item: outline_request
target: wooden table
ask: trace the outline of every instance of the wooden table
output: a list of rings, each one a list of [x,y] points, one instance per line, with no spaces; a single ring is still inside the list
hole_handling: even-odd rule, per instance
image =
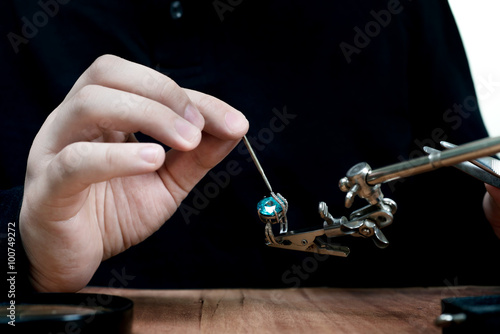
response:
[[[435,327],[433,321],[441,313],[440,299],[449,297],[500,294],[500,287],[477,287],[464,286],[456,287],[381,289],[302,288],[298,289],[267,290],[257,289],[183,290],[141,290],[86,287],[82,292],[112,294],[126,297],[134,300],[134,310],[133,333],[274,333],[432,333],[440,333],[441,329]]]

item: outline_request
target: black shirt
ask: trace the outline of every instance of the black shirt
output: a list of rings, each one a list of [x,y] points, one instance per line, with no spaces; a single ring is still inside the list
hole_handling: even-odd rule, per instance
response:
[[[106,0],[33,2],[12,0],[1,2],[2,28],[1,74],[0,171],[2,190],[22,185],[30,144],[46,116],[59,104],[81,73],[100,55],[110,53],[154,68],[176,80],[180,85],[214,95],[242,111],[251,122],[248,135],[274,189],[288,199],[290,207],[288,215],[291,230],[322,225],[317,209],[319,201],[325,201],[336,218],[351,212],[343,206],[345,194],[338,189],[338,181],[356,162],[365,161],[375,168],[423,155],[422,145],[437,146],[440,139],[459,144],[487,136],[481,118],[464,50],[447,1],[428,0],[314,1],[122,1]],[[381,186],[383,193],[399,205],[393,224],[383,230],[392,245],[381,251],[369,240],[345,237],[336,241],[351,247],[351,255],[345,259],[270,248],[264,245],[264,226],[257,217],[256,203],[269,193],[242,143],[194,188],[175,215],[146,241],[103,263],[90,284],[127,287],[172,288],[332,286],[412,286],[471,284],[498,284],[500,276],[496,267],[500,246],[485,218],[480,204],[485,190],[482,183],[450,167]],[[17,219],[20,202],[19,197],[3,212],[2,225]],[[3,204],[12,199],[12,193],[2,192]],[[354,207],[366,204],[357,198]]]

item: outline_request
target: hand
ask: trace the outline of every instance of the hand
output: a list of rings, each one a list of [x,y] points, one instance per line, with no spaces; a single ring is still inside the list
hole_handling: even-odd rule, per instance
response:
[[[500,238],[500,189],[490,185],[485,184],[487,192],[486,193],[483,200],[483,207],[485,214],[493,229],[496,235]]]
[[[24,245],[31,267],[31,280],[38,291],[76,291],[86,286],[101,262],[144,240],[170,218],[182,201],[201,178],[231,151],[248,129],[248,122],[241,113],[218,99],[198,92],[181,88],[169,78],[149,68],[112,56],[102,56],[91,65],[77,81],[62,103],[50,114],[34,140],[28,160],[25,190],[20,219],[20,227]],[[140,131],[171,147],[166,154],[161,145],[150,143],[138,143],[133,133]]]

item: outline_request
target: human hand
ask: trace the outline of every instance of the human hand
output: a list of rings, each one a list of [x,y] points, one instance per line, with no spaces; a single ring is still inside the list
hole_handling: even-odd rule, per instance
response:
[[[486,217],[490,223],[496,235],[500,238],[500,189],[490,185],[485,184],[487,191],[483,199],[483,207]]]
[[[101,262],[144,240],[170,218],[182,201],[201,178],[230,152],[248,130],[248,122],[241,113],[218,99],[198,92],[181,88],[169,78],[149,68],[112,56],[102,56],[82,74],[64,100],[48,117],[33,142],[28,161],[24,195],[20,218],[20,230],[31,268],[31,277],[34,287],[40,291],[76,291],[86,286]],[[133,133],[141,131],[172,148],[167,152],[158,144],[138,142]]]

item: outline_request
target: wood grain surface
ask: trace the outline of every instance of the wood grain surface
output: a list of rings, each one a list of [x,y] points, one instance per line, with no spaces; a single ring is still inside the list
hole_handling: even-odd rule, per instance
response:
[[[90,287],[81,291],[88,293],[102,293],[127,297],[134,301],[133,334],[152,333],[314,333],[438,333],[442,331],[434,325],[434,319],[440,314],[442,298],[468,296],[500,294],[500,287],[482,287],[460,286],[454,287],[379,289],[357,289],[311,288],[267,290],[257,289],[182,290],[149,290],[117,289]]]

